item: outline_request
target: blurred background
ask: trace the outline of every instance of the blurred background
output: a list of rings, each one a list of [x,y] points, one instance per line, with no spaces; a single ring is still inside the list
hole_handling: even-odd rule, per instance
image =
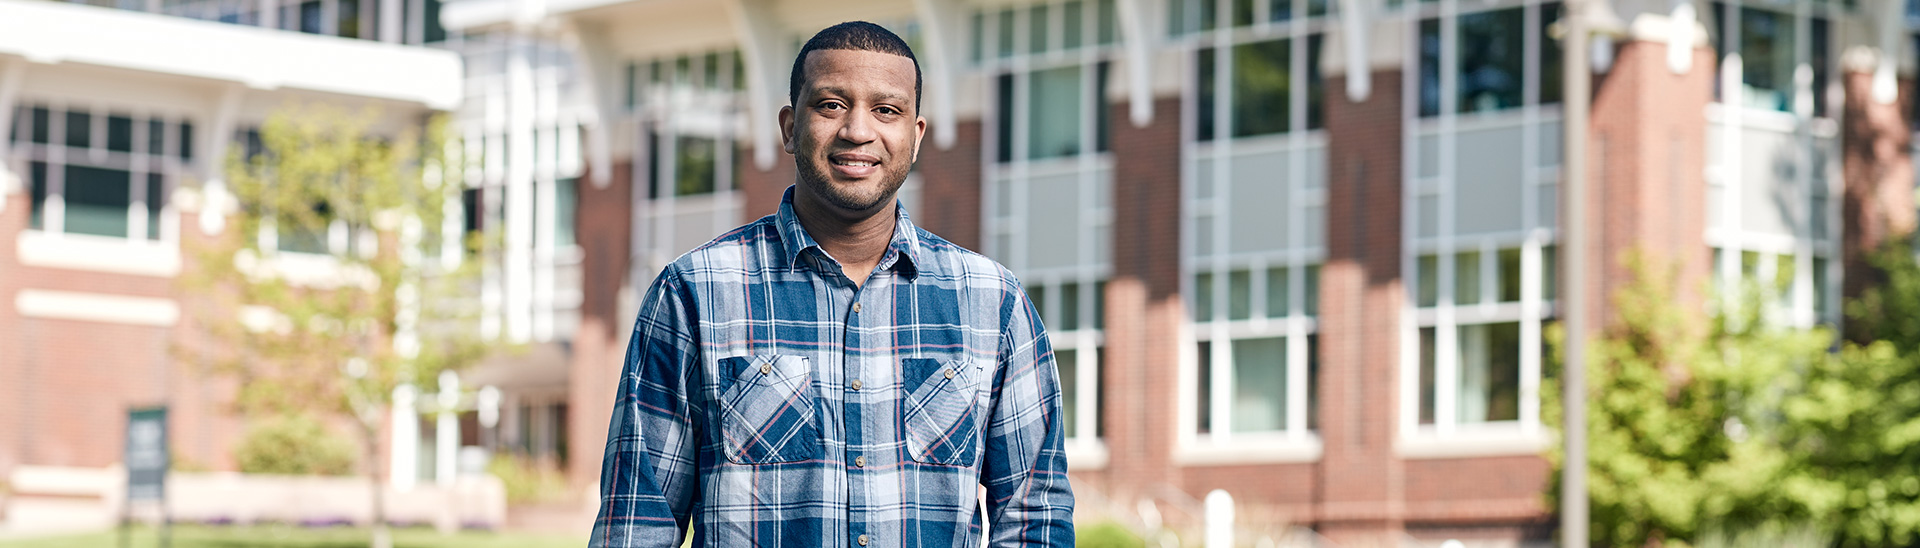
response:
[[[1588,6],[1593,79],[1583,196],[1567,196],[1563,4],[1530,0],[0,0],[0,285],[0,545],[65,533],[101,534],[124,514],[196,524],[182,534],[278,525],[280,542],[379,520],[573,544],[590,528],[614,388],[639,295],[667,262],[721,232],[773,212],[794,174],[775,127],[794,53],[815,30],[846,20],[872,20],[904,36],[919,56],[929,134],[900,200],[920,226],[1004,263],[1021,278],[1049,327],[1064,391],[1067,449],[1084,541],[1091,545],[1557,546],[1564,297],[1587,298],[1589,428],[1594,544],[1910,545],[1920,541],[1920,424],[1919,332],[1906,324],[1920,285],[1905,244],[1914,226],[1913,88],[1920,4],[1909,0],[1594,0]],[[343,166],[392,166],[403,221],[354,208],[367,173],[290,183],[303,157]],[[163,408],[165,493],[142,497],[127,472],[143,467],[129,410]],[[358,343],[257,345],[313,318],[370,328]],[[1569,206],[1585,215],[1587,275],[1571,286],[1562,268]],[[290,304],[360,287],[381,304],[352,312],[295,312]],[[436,354],[421,342],[465,337],[480,343]],[[403,532],[401,544],[483,540]],[[419,280],[457,278],[457,292],[428,294]],[[256,289],[270,277],[293,289],[278,302]],[[259,190],[301,187],[304,199]]]

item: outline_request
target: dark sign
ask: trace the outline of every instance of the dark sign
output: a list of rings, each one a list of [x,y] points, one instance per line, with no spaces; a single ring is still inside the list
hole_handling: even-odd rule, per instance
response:
[[[125,461],[128,474],[128,500],[164,500],[164,484],[170,458],[167,440],[166,407],[131,410],[127,428]]]

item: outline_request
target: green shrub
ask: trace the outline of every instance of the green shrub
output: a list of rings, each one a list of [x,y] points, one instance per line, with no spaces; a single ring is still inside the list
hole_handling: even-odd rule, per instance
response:
[[[567,481],[563,472],[550,461],[507,454],[496,454],[488,464],[488,472],[499,478],[503,483],[509,503],[533,503],[561,499],[566,495]]]
[[[296,413],[263,420],[249,430],[235,451],[241,471],[247,473],[297,475],[345,475],[353,472],[356,465],[356,451],[354,446],[313,418]]]
[[[1121,524],[1111,521],[1104,521],[1091,525],[1076,528],[1076,546],[1083,548],[1144,548],[1146,542]]]

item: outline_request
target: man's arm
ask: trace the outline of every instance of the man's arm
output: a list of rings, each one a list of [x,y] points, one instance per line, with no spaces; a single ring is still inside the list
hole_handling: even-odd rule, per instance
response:
[[[1074,546],[1072,517],[1074,501],[1067,477],[1061,391],[1052,349],[1034,308],[1021,289],[1014,285],[1000,315],[1003,327],[983,467],[991,532],[991,546]]]
[[[698,335],[677,272],[670,268],[655,281],[645,297],[629,343],[611,417],[600,482],[601,500],[590,542],[590,547],[673,547],[681,545],[688,524],[697,487],[697,457],[702,419],[690,403],[695,382]]]

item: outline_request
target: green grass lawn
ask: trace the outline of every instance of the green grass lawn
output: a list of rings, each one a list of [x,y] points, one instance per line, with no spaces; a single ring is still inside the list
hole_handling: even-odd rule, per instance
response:
[[[307,528],[284,526],[211,527],[205,526],[176,526],[173,530],[171,548],[249,548],[256,547],[335,548],[366,547],[370,538],[368,530],[357,528]],[[587,544],[584,536],[512,533],[464,532],[446,535],[429,528],[394,529],[394,548],[496,548],[519,547],[537,548],[560,547],[577,548]],[[0,539],[0,548],[112,548],[121,546],[119,532],[115,530],[81,534],[19,539]],[[158,547],[159,542],[158,530],[142,526],[133,530],[130,546],[135,548]]]

